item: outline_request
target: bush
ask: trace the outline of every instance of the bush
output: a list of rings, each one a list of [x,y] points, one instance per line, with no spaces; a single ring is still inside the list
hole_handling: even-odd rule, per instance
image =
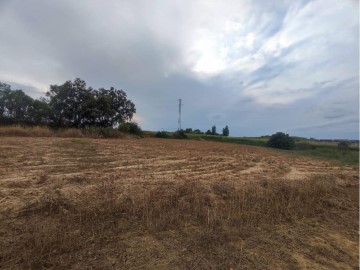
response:
[[[295,143],[294,139],[287,134],[286,134],[282,132],[277,132],[277,133],[272,135],[268,141],[266,145],[273,148],[284,149],[289,150],[294,148],[295,147]]]
[[[173,135],[174,138],[178,139],[182,139],[187,138],[187,135],[186,135],[184,130],[180,130],[176,131]]]
[[[160,138],[170,138],[171,136],[165,131],[158,131],[155,135],[155,137]]]
[[[130,128],[129,129],[129,133],[131,134],[140,135],[142,134],[142,130],[140,126],[135,122],[130,122],[132,123],[129,123]]]
[[[140,126],[135,122],[124,122],[119,125],[118,130],[125,133],[128,133],[136,135],[142,135],[142,130]]]
[[[123,122],[119,125],[118,130],[125,133],[129,133],[130,128],[129,123],[125,122]]]

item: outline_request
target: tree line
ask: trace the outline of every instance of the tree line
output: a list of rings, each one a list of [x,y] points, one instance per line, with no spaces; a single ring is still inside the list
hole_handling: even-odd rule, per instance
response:
[[[45,96],[38,99],[34,99],[27,95],[21,90],[12,90],[10,85],[0,82],[0,124],[6,124],[45,125],[57,128],[65,128],[67,127],[80,128],[88,126],[105,127],[111,127],[131,120],[136,111],[135,104],[127,98],[127,94],[122,90],[118,90],[113,87],[109,89],[102,88],[96,89],[87,86],[84,80],[78,78],[73,81],[67,81],[61,85],[50,85],[50,89]]]
[[[230,136],[228,135],[230,134],[229,127],[226,125],[222,130],[222,134],[217,133],[216,127],[214,124],[211,129],[210,131],[210,129],[205,132],[203,132],[199,129],[192,130],[194,129],[190,128],[186,128],[184,131],[185,133],[196,134],[214,135]]]

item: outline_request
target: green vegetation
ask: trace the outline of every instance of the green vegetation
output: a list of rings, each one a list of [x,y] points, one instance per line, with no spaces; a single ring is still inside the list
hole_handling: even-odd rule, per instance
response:
[[[128,133],[136,135],[142,135],[142,130],[140,126],[135,122],[124,122],[119,125],[118,130],[125,133]]]
[[[223,128],[222,135],[225,136],[229,136],[229,128],[226,124],[225,128]]]
[[[267,140],[265,139],[259,138],[255,138],[247,137],[249,138],[243,137],[235,137],[221,136],[217,136],[202,134],[187,134],[187,135],[189,139],[200,140],[211,141],[222,142],[240,144],[258,146],[265,146]]]
[[[42,120],[49,111],[49,107],[44,100],[34,100],[30,97],[25,94],[22,90],[12,90],[10,85],[0,82],[0,124],[5,125],[21,124],[25,124],[30,125],[30,124],[37,125],[43,124],[43,120]]]
[[[209,135],[218,136],[221,134],[217,133],[217,129],[215,125],[214,124],[211,128],[211,131],[209,128],[206,132],[202,132],[200,129],[198,129],[193,130],[192,128],[187,128],[183,131],[187,134],[198,134],[198,135],[202,134]],[[229,134],[230,134],[228,125],[226,125],[222,130],[222,136],[229,136]]]
[[[168,132],[164,131],[158,131],[155,135],[155,137],[160,138],[170,138],[172,137]],[[151,135],[151,132],[146,132],[150,135]]]
[[[304,139],[295,143],[295,147],[291,150],[286,150],[286,154],[287,153],[294,155],[298,155],[311,157],[319,159],[332,160],[339,162],[342,164],[359,164],[359,146],[349,146],[349,151],[343,151],[338,149],[338,145],[335,143],[322,143],[314,142]],[[234,137],[216,136],[200,134],[187,134],[188,139],[221,142],[256,146],[267,147],[268,137]]]
[[[122,90],[118,90],[112,87],[108,90],[103,88],[96,90],[91,87],[87,87],[85,81],[78,78],[73,81],[67,81],[61,85],[51,85],[49,90],[46,94],[46,98],[35,100],[28,96],[21,90],[11,90],[11,86],[0,82],[0,125],[12,125],[16,124],[27,125],[45,125],[56,128],[83,128],[88,126],[105,128],[112,127],[131,120],[136,110],[133,102],[127,99],[126,93]],[[130,123],[129,131],[140,132],[137,128],[134,130]]]
[[[338,143],[338,150],[343,151],[348,151],[349,149],[349,144],[347,143],[348,142],[342,141]]]
[[[180,129],[182,130],[179,130],[173,133],[173,137],[177,139],[183,139],[187,138],[187,136],[184,130]]]
[[[212,126],[211,133],[213,135],[218,135],[216,131],[216,126],[214,126],[216,125]]]
[[[184,139],[188,138],[188,137],[184,130],[179,130],[175,132],[159,131],[155,134],[155,137],[160,138],[165,138],[170,139],[168,138],[177,139]],[[153,136],[153,133],[151,132],[146,132],[147,135]]]
[[[295,146],[295,140],[287,134],[286,134],[282,132],[277,132],[271,136],[266,145],[270,147],[275,148],[289,150],[294,148]]]
[[[339,150],[337,144],[328,144],[308,143],[313,147],[310,149],[297,149],[297,143],[295,149],[291,151],[292,154],[306,156],[321,159],[330,160],[334,160],[339,162],[342,164],[359,164],[359,146],[349,146],[348,151]]]

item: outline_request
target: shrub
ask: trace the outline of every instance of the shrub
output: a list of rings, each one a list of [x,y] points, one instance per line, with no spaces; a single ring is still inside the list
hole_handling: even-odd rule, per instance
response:
[[[129,123],[125,122],[123,122],[119,125],[118,130],[125,133],[129,133],[130,128]]]
[[[135,122],[132,122],[128,124],[130,125],[129,132],[131,134],[140,135],[142,134],[142,130],[140,126]]]
[[[142,135],[142,130],[140,126],[135,122],[124,122],[119,125],[118,130],[125,133],[128,133],[136,135]]]
[[[174,138],[181,139],[187,138],[187,135],[186,135],[184,130],[179,130],[177,131],[173,134],[173,136]]]
[[[277,132],[271,136],[266,145],[273,148],[283,149],[290,150],[288,149],[292,149],[295,147],[295,143],[294,139],[287,134],[286,134],[282,132]]]
[[[155,135],[155,137],[160,138],[170,138],[171,136],[165,131],[158,131]]]

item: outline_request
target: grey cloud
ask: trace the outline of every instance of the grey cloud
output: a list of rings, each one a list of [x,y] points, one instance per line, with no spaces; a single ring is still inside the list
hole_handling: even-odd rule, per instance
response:
[[[251,78],[247,85],[249,87],[257,83],[261,82],[265,84],[266,85],[270,81],[278,76],[279,76],[286,70],[294,66],[290,63],[282,63],[275,59],[272,60],[274,61],[268,61],[270,62],[255,71],[251,74]]]
[[[324,118],[327,119],[334,119],[341,118],[347,115],[345,110],[339,109],[340,110],[335,110],[332,112],[327,113],[329,114],[324,115]]]
[[[289,14],[298,14],[304,7],[311,8],[312,3],[324,3],[324,9],[332,8],[332,4],[322,0],[310,1],[230,1],[223,2],[191,1],[158,2],[138,1],[109,1],[105,3],[96,1],[56,1],[35,0],[23,1],[0,1],[0,81],[9,82],[15,88],[21,88],[34,97],[38,97],[51,84],[60,84],[67,80],[80,77],[93,87],[114,87],[125,90],[130,98],[135,102],[142,128],[152,130],[175,130],[177,126],[177,98],[183,98],[183,126],[208,130],[214,123],[219,129],[229,124],[231,135],[257,136],[279,131],[296,132],[296,135],[326,137],[358,137],[358,124],[354,120],[358,119],[358,56],[358,38],[342,38],[358,31],[358,24],[349,24],[347,17],[334,26],[333,32],[326,32],[329,21],[320,21],[318,25],[309,25],[304,22],[297,22],[310,34],[273,53],[265,54],[262,50],[265,43],[275,36],[287,33]],[[242,69],[227,69],[214,75],[202,77],[192,69],[197,53],[191,51],[193,43],[197,42],[204,32],[209,34],[210,39],[224,38],[217,43],[227,48],[237,40],[243,40],[248,33],[253,33],[255,37],[253,46],[229,52],[225,61],[235,62],[240,57],[248,57],[254,61],[256,54],[262,55],[264,62],[256,69],[248,73]],[[267,94],[269,98],[287,96],[294,97],[291,102],[263,104],[255,95],[246,91],[255,85],[260,85],[258,96]],[[241,29],[235,30],[226,35],[221,32],[223,25],[228,20],[241,22]],[[310,57],[319,48],[323,55]],[[348,8],[349,19],[355,13]]]
[[[307,131],[313,129],[318,129],[316,130],[322,129],[326,127],[337,127],[348,124],[357,123],[358,123],[358,119],[348,119],[350,120],[335,121],[324,123],[322,124],[309,126],[297,128],[293,129],[293,131]]]

